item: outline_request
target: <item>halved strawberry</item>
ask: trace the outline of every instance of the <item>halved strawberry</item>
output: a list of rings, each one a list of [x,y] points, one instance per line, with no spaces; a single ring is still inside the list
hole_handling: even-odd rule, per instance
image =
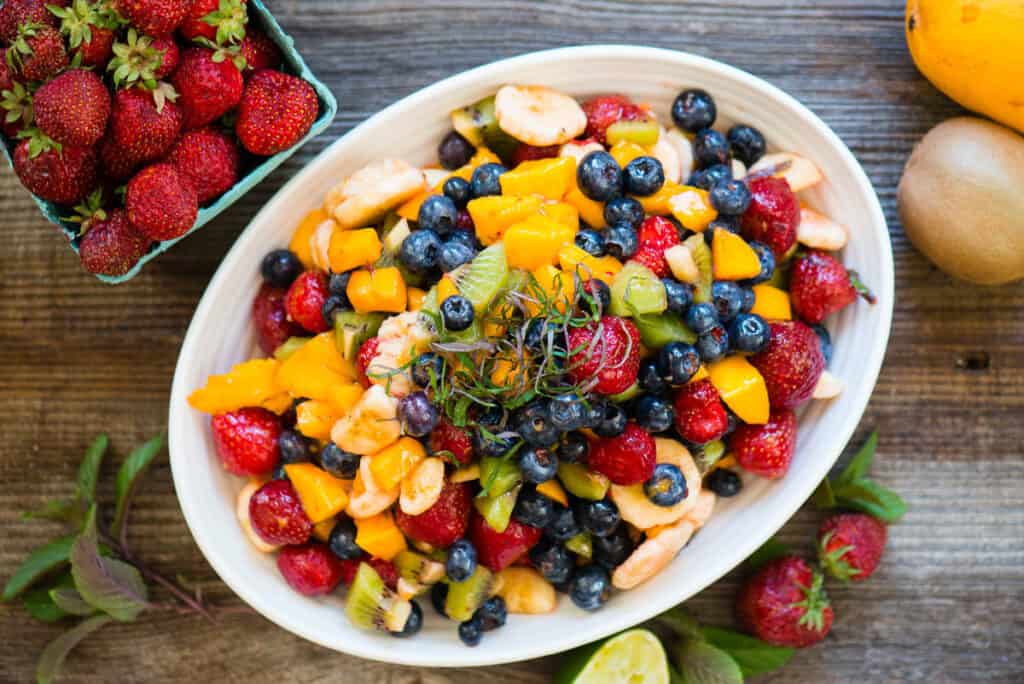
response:
[[[638,232],[638,248],[631,260],[644,265],[658,276],[663,278],[670,275],[670,269],[664,257],[665,250],[680,243],[678,228],[666,218],[658,216],[652,216],[644,220]]]
[[[299,593],[306,596],[324,595],[332,591],[341,580],[342,561],[330,551],[326,545],[318,542],[312,542],[296,546],[286,546],[279,551],[276,559],[278,568],[288,584]]]
[[[768,479],[778,479],[785,475],[790,466],[796,446],[797,423],[794,412],[788,409],[772,409],[767,423],[763,425],[740,425],[729,438],[729,447],[737,462],[744,470]]]
[[[269,544],[276,545],[290,544],[294,545],[303,544],[309,540],[313,526],[303,507],[296,491],[289,480],[270,480],[253,494],[249,503],[249,517],[253,529],[259,537]]]
[[[514,150],[512,154],[512,160],[514,165],[518,165],[522,162],[550,158],[558,157],[561,147],[557,145],[541,147],[520,143]]]
[[[769,176],[752,179],[748,184],[752,199],[748,208],[741,218],[741,230],[745,238],[765,244],[771,248],[776,258],[781,260],[796,243],[796,237],[801,215],[799,202],[786,180]]]
[[[594,138],[602,144],[606,144],[606,131],[610,125],[620,120],[639,120],[647,117],[647,113],[644,108],[632,102],[626,95],[607,95],[595,97],[582,103],[582,108],[587,118],[587,126],[584,133],[585,137]]]
[[[540,529],[528,526],[511,519],[506,530],[500,533],[491,528],[481,515],[474,513],[470,528],[470,538],[477,551],[479,561],[494,572],[499,572],[523,556],[540,540],[542,533]]]
[[[353,582],[360,563],[367,563],[376,570],[386,585],[393,590],[396,588],[399,575],[397,570],[392,562],[364,554],[361,558],[341,560],[341,582],[347,586]]]
[[[651,435],[634,422],[629,422],[623,432],[618,436],[598,439],[592,443],[587,461],[588,468],[607,476],[614,484],[629,485],[644,482],[652,476],[656,465],[656,445]]]
[[[471,436],[467,430],[457,427],[443,416],[429,436],[429,446],[432,453],[449,452],[452,460],[463,466],[469,465],[472,461],[473,453]]]
[[[465,535],[472,509],[472,493],[468,483],[455,483],[447,482],[433,506],[418,515],[408,515],[399,509],[395,510],[395,519],[398,526],[407,537],[440,548],[446,548]]]
[[[252,311],[252,317],[257,333],[258,342],[263,352],[270,355],[284,342],[290,337],[304,335],[305,331],[298,323],[289,320],[285,305],[287,290],[264,283],[260,288],[253,302]]]
[[[810,327],[799,321],[775,321],[770,323],[771,337],[769,344],[764,350],[751,357],[750,361],[764,378],[771,406],[775,408],[795,408],[811,398],[815,387],[825,367],[825,363],[818,337]]]
[[[682,438],[694,444],[703,444],[718,439],[724,435],[728,427],[728,416],[719,394],[710,380],[705,379],[682,386],[677,393],[674,402],[676,430]]]
[[[366,340],[360,347],[355,361],[355,365],[359,381],[365,388],[369,388],[372,383],[366,374],[367,369],[372,361],[376,356],[380,341],[378,337],[374,336]]]

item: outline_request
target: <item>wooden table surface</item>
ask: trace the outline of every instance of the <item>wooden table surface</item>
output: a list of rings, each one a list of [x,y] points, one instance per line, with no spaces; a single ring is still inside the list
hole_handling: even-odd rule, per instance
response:
[[[163,428],[176,356],[192,311],[222,256],[245,224],[278,187],[329,143],[380,108],[440,78],[496,59],[549,47],[598,42],[636,43],[697,52],[744,68],[791,93],[819,114],[852,149],[869,174],[885,209],[894,248],[898,294],[889,353],[857,440],[877,426],[882,437],[875,478],[906,496],[911,512],[892,531],[888,554],[877,576],[861,587],[832,590],[838,620],[824,645],[800,653],[770,682],[1022,682],[1024,674],[1024,286],[982,289],[953,282],[915,253],[901,231],[893,200],[902,164],[914,144],[930,126],[960,111],[918,75],[904,46],[899,0],[726,0],[691,2],[592,0],[533,2],[526,0],[367,0],[356,2],[279,0],[270,4],[316,73],[333,89],[342,106],[334,125],[221,217],[148,267],[131,283],[111,289],[88,276],[6,167],[0,173],[0,212],[3,228],[0,268],[0,411],[5,427],[0,446],[0,576],[7,578],[25,552],[55,530],[18,521],[17,513],[67,492],[79,455],[93,434],[108,430],[118,454]],[[419,670],[357,660],[305,642],[255,615],[235,615],[214,626],[194,617],[154,614],[137,623],[107,628],[71,655],[64,682],[175,682],[198,678],[216,682],[543,682],[558,658],[482,670]],[[199,580],[220,602],[239,603],[213,573],[192,541],[177,506],[166,461],[155,468],[140,499],[132,531],[139,553],[165,572]],[[35,655],[59,628],[30,621],[18,607],[1,605],[0,682],[31,681]],[[688,603],[706,621],[727,625],[738,576],[734,572]],[[819,517],[806,508],[783,529],[782,539],[806,546]]]

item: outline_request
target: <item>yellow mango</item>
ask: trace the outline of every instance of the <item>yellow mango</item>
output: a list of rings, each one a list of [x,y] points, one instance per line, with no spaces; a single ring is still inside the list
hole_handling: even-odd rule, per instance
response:
[[[641,146],[635,143],[625,140],[621,140],[614,144],[609,151],[610,155],[618,162],[619,166],[624,168],[630,162],[639,157],[648,155],[648,152]]]
[[[357,530],[355,544],[371,555],[386,560],[391,560],[400,552],[407,549],[406,539],[395,523],[390,511],[386,511],[377,515],[366,518],[354,520]]]
[[[345,509],[348,503],[349,485],[315,465],[309,462],[286,464],[284,470],[296,491],[307,515],[314,524],[333,517]]]
[[[755,303],[750,312],[758,315],[767,320],[792,320],[792,314],[789,294],[785,291],[766,284],[759,284],[752,287],[755,297]]]
[[[421,442],[411,437],[405,436],[394,443],[380,451],[370,457],[369,468],[373,476],[373,481],[383,490],[390,490],[394,488],[426,458],[426,452]]]
[[[478,239],[485,245],[490,245],[500,240],[507,228],[538,212],[543,201],[540,197],[533,195],[520,197],[504,195],[500,196],[490,196],[473,199],[467,205],[467,210],[473,220]]]
[[[591,199],[585,196],[574,183],[572,188],[567,192],[564,198],[565,202],[573,206],[577,209],[580,218],[593,228],[598,229],[606,228],[607,224],[604,217],[604,204]]]
[[[380,312],[398,313],[404,311],[407,303],[407,288],[400,271],[395,267],[385,267],[371,270],[360,270],[352,273],[346,291],[349,300],[357,313]]]
[[[706,366],[702,364],[688,382],[688,384],[698,382],[709,377],[709,373]]]
[[[335,409],[330,403],[320,400],[307,400],[300,403],[296,408],[296,429],[304,436],[321,441],[329,441],[331,429],[335,423],[343,414]]]
[[[572,274],[563,272],[553,265],[548,264],[540,267],[531,273],[548,300],[548,306],[552,306],[558,311],[564,314],[575,295],[575,281]],[[542,310],[539,304],[529,301],[527,307],[533,315]]]
[[[289,244],[289,249],[295,254],[306,269],[314,268],[310,244],[310,239],[318,226],[328,218],[327,211],[321,207],[308,212],[298,225]]]
[[[710,202],[708,192],[700,188],[686,186],[682,186],[681,190],[670,198],[668,202],[673,216],[687,229],[697,232],[701,232],[719,215]]]
[[[715,280],[738,280],[752,278],[758,275],[761,270],[760,261],[756,253],[741,236],[725,229],[717,228],[714,232],[711,249],[712,253],[713,275]]]
[[[541,494],[565,506],[569,505],[568,499],[565,491],[557,479],[552,479],[536,486],[536,491]]]
[[[437,287],[437,301],[439,304],[449,297],[454,295],[458,295],[459,291],[453,279],[447,276],[443,276],[438,282]]]
[[[764,424],[768,421],[770,410],[769,400],[765,382],[759,371],[742,356],[736,355],[724,358],[709,365],[708,370],[711,383],[715,386],[724,402],[745,424]]]
[[[290,404],[286,390],[278,382],[276,378],[280,363],[275,359],[255,359],[234,365],[227,374],[209,376],[206,386],[193,392],[188,398],[189,404],[194,408],[205,413],[214,414],[237,410],[245,407],[260,406],[281,414]]]
[[[426,295],[425,291],[419,288],[411,287],[407,287],[407,311],[418,311],[421,307],[424,299]]]
[[[516,168],[501,175],[499,179],[503,195],[524,196],[536,194],[559,201],[573,185],[576,172],[576,164],[570,156],[521,162]]]
[[[539,213],[570,229],[575,234],[579,229],[579,212],[574,206],[565,202],[545,202],[540,206]]]
[[[487,148],[480,145],[473,156],[465,165],[454,171],[452,175],[462,178],[465,180],[470,181],[474,170],[481,165],[489,163],[502,163],[499,157]]]
[[[622,268],[621,262],[611,256],[595,257],[574,244],[563,246],[558,255],[559,263],[564,272],[577,274],[584,281],[593,277],[603,281],[610,285],[614,277]]]
[[[339,354],[332,330],[316,336],[296,351],[278,367],[275,379],[278,385],[293,397],[325,400],[329,398],[331,386],[355,383],[357,377],[354,366]]]
[[[336,517],[331,517],[314,524],[312,532],[313,537],[324,543],[328,543],[332,531],[337,522]]]
[[[331,271],[335,273],[342,273],[363,266],[370,266],[380,258],[382,251],[382,245],[375,229],[370,228],[356,230],[338,231],[332,234],[328,249],[328,255]]]
[[[574,242],[575,233],[568,227],[548,217],[537,214],[508,228],[503,237],[508,263],[511,268],[518,268],[532,271],[546,264],[553,265],[558,263],[558,253],[561,248]]]
[[[361,384],[355,383],[350,384],[336,385],[329,388],[328,391],[326,401],[338,415],[344,415],[351,411],[362,396],[365,390]]]
[[[505,357],[502,357],[494,360],[490,376],[492,384],[503,387],[516,387],[522,384],[523,377],[522,376],[523,368],[527,365],[518,360]]]
[[[436,193],[432,191],[425,191],[411,198],[397,208],[396,213],[402,218],[412,221],[417,221],[420,207],[427,198]]]
[[[658,191],[652,195],[642,197],[638,196],[633,198],[639,201],[647,214],[664,216],[672,213],[671,201],[673,197],[683,191],[683,186],[667,180]]]

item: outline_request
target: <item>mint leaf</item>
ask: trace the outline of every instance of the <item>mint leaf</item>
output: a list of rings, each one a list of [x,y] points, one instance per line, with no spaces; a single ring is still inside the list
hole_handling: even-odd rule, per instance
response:
[[[673,631],[678,637],[685,638],[698,638],[700,635],[700,626],[698,621],[680,606],[677,606],[657,616],[655,620]]]
[[[86,602],[120,621],[132,621],[148,606],[148,592],[141,575],[133,566],[118,560],[101,556],[97,542],[96,509],[95,504],[89,512],[84,530],[77,538],[72,548],[70,557],[75,587]]]
[[[95,502],[96,489],[101,463],[109,443],[107,435],[100,433],[88,448],[80,465],[78,475],[78,488],[77,493],[79,501],[84,502],[88,506]]]
[[[887,523],[894,523],[906,513],[906,503],[899,495],[868,479],[861,479],[836,490],[836,501],[839,507],[849,508],[869,514]]]
[[[726,652],[701,639],[692,639],[687,641],[676,651],[681,684],[744,684],[743,673],[735,660]]]
[[[878,434],[877,430],[871,433],[866,441],[844,470],[833,481],[833,487],[837,489],[861,479],[865,476],[874,458],[878,441]]]
[[[107,616],[95,616],[81,622],[49,643],[42,652],[37,663],[36,674],[37,684],[48,684],[54,680],[59,673],[68,654],[83,640],[91,634],[110,622],[111,618]]]
[[[95,608],[84,600],[76,589],[73,587],[59,587],[49,590],[49,596],[55,605],[67,614],[79,616],[88,616],[97,612]]]
[[[48,587],[37,587],[24,593],[22,599],[23,607],[30,616],[39,621],[53,623],[69,615],[56,605],[50,595]]]
[[[72,535],[54,540],[33,551],[29,555],[15,571],[3,589],[2,600],[9,601],[51,572],[63,566],[68,562],[71,549],[75,539]]]
[[[832,486],[827,476],[820,484],[812,496],[812,502],[818,510],[827,510],[835,507],[836,501]]]
[[[164,433],[161,433],[133,451],[126,459],[118,471],[115,484],[116,498],[116,505],[114,518],[111,528],[111,534],[115,537],[120,537],[131,501],[143,477],[162,448],[164,443]]]
[[[794,653],[794,649],[770,645],[754,637],[729,630],[715,627],[706,626],[701,628],[701,634],[708,643],[727,652],[739,666],[745,677],[752,677],[768,673],[780,668],[788,662]]]
[[[747,558],[747,562],[751,569],[756,570],[771,561],[788,555],[791,553],[789,548],[783,543],[775,538],[771,538]]]

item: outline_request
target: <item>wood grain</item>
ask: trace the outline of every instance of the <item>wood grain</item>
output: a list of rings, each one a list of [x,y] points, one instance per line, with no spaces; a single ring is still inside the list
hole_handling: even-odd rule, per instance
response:
[[[217,263],[245,224],[278,187],[326,145],[376,110],[440,78],[505,56],[576,43],[621,42],[688,50],[725,61],[765,78],[804,101],[837,131],[865,167],[885,208],[895,254],[898,291],[890,352],[858,437],[877,426],[883,435],[876,478],[907,496],[912,512],[892,532],[890,550],[878,577],[863,586],[833,590],[838,621],[825,646],[799,653],[785,670],[764,679],[771,682],[1024,682],[1024,418],[1024,287],[977,288],[950,281],[912,250],[900,228],[894,201],[900,169],[913,144],[931,125],[960,111],[917,74],[903,44],[901,3],[890,0],[728,0],[685,2],[474,0],[368,0],[357,2],[279,0],[270,4],[316,73],[334,89],[342,108],[334,124],[219,219],[165,255],[129,284],[111,289],[81,272],[75,258],[6,168],[0,174],[0,208],[4,229],[0,274],[0,410],[6,429],[0,445],[0,576],[7,577],[24,554],[52,530],[18,522],[17,513],[67,491],[78,456],[95,431],[109,431],[119,454],[162,427],[177,352],[190,315]],[[558,658],[482,670],[423,671],[356,660],[304,642],[256,616],[239,614],[215,626],[190,617],[163,614],[106,629],[73,653],[64,682],[175,682],[195,679],[252,684],[278,681],[427,684],[546,681]],[[157,466],[146,486],[132,530],[140,553],[162,570],[201,581],[213,597],[238,603],[211,571],[192,542],[180,515],[166,465]],[[31,622],[17,607],[0,606],[0,682],[30,682],[35,655],[58,628]],[[726,625],[739,574],[733,573],[689,602],[695,614]],[[782,538],[806,549],[819,517],[806,509],[786,526]]]

